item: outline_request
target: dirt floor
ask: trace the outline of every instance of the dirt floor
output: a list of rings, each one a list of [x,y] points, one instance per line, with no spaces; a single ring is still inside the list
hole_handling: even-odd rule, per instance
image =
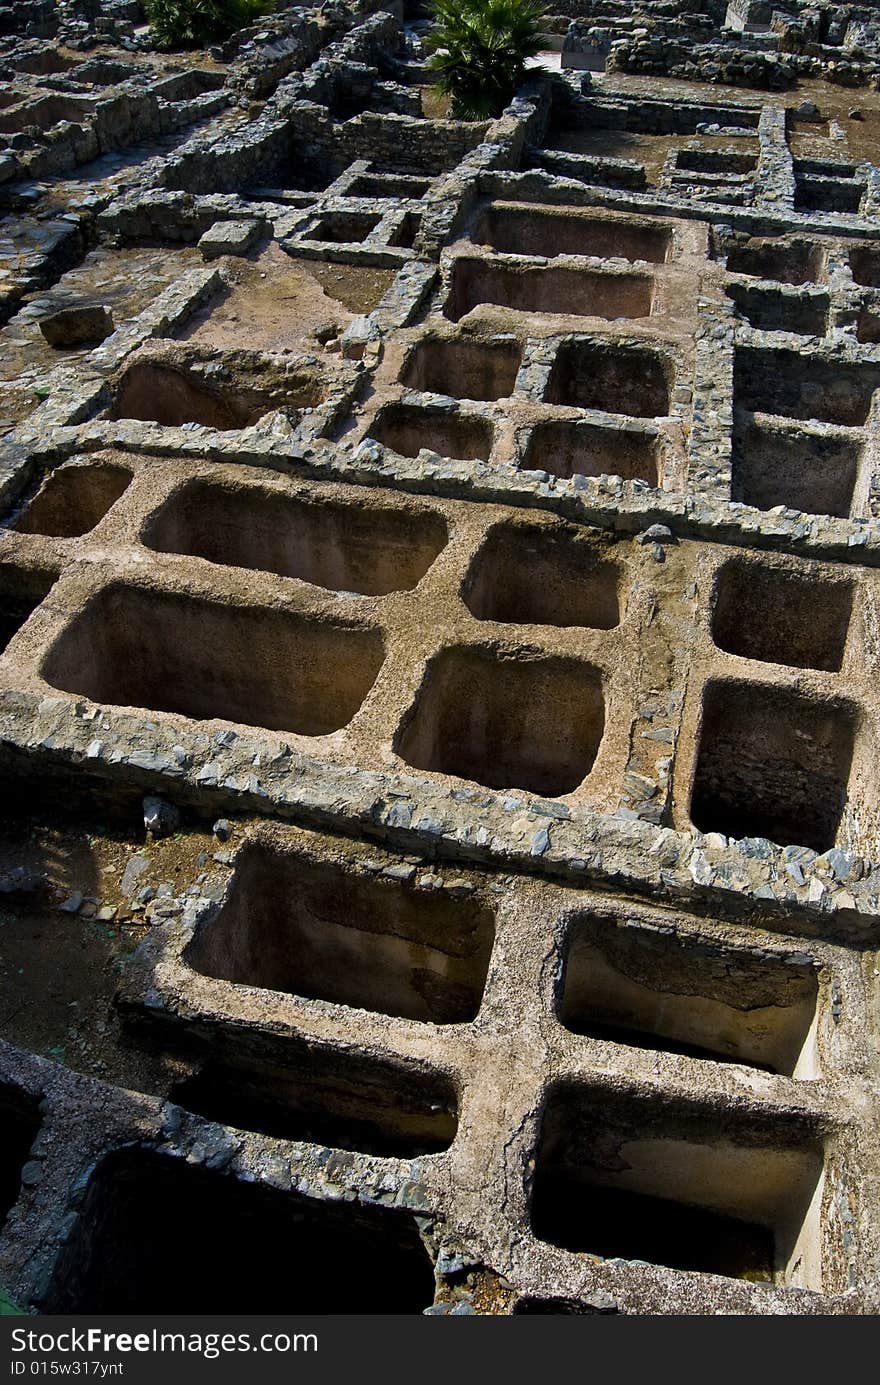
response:
[[[121,326],[146,308],[156,296],[196,261],[197,252],[191,248],[167,249],[127,247],[113,249],[103,247],[90,252],[78,266],[62,276],[51,288],[27,295],[19,312],[0,330],[0,433],[27,416],[50,393],[44,377],[57,366],[71,366],[86,356],[92,347],[56,349],[47,344],[39,328],[40,319],[65,307],[87,303],[101,303],[112,311],[116,328]]]
[[[233,288],[191,318],[181,336],[217,348],[240,347],[268,351],[315,349],[315,332],[333,325],[341,332],[356,315],[368,313],[375,307],[394,278],[394,271],[292,258],[274,242],[259,252],[230,266],[235,282]],[[246,341],[241,337],[246,323]]]
[[[174,1064],[125,1043],[112,1004],[120,972],[147,931],[145,896],[176,895],[213,868],[213,854],[223,849],[211,832],[186,830],[159,841],[93,821],[75,821],[62,825],[35,814],[4,821],[0,827],[0,1008],[0,1037],[79,1071],[137,1090],[163,1095],[180,1074]],[[135,857],[136,882],[123,889],[124,871]],[[25,872],[24,888],[11,890],[21,879]]]
[[[611,74],[593,78],[597,94],[645,94],[655,98],[710,100],[740,104],[768,103],[794,109],[806,100],[817,104],[821,118],[819,123],[795,122],[790,137],[790,146],[796,157],[815,157],[855,161],[877,159],[880,148],[880,93],[864,89],[848,89],[822,80],[805,80],[790,90],[779,92],[737,87],[696,85],[674,79]],[[576,146],[554,140],[554,147],[579,152],[634,159],[646,163],[650,182],[669,150],[692,142],[688,137],[643,135],[600,130],[566,132],[573,138],[584,137],[585,142]],[[721,147],[719,138],[705,137],[699,139],[700,147]],[[830,138],[831,122],[836,122],[846,135],[844,139]],[[858,109],[862,119],[851,119],[849,111]],[[590,145],[590,137],[599,141]]]
[[[441,93],[433,86],[427,86],[422,89],[421,104],[423,115],[429,119],[445,119],[449,117],[451,106],[451,98]]]
[[[670,153],[684,149],[727,150],[733,148],[746,154],[758,152],[756,142],[747,138],[735,139],[725,136],[655,135],[597,128],[593,129],[567,129],[561,128],[547,140],[547,147],[555,150],[604,158],[627,159],[643,165],[649,185],[657,186],[666,158]]]

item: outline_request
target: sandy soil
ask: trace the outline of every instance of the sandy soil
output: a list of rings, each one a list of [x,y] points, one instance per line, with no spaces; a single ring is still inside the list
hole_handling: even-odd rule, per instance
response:
[[[52,823],[42,814],[5,821],[0,839],[0,876],[17,866],[39,874],[45,883],[32,893],[0,896],[0,1038],[62,1063],[74,1069],[137,1090],[163,1095],[180,1075],[175,1064],[126,1044],[112,1005],[120,971],[147,930],[143,912],[121,893],[120,883],[127,863],[134,855],[145,857],[148,863],[137,882],[138,891],[169,886],[175,895],[212,866],[212,853],[223,848],[209,832],[184,831],[161,841],[146,841],[146,834],[126,833],[95,822]],[[78,895],[84,896],[79,912],[66,912],[60,906]],[[113,919],[98,918],[99,909],[115,909]]]
[[[230,290],[191,319],[180,336],[217,348],[242,347],[263,351],[316,350],[315,332],[331,325],[342,331],[355,316],[372,311],[393,279],[394,271],[294,259],[273,242],[251,258],[228,263],[235,282]]]

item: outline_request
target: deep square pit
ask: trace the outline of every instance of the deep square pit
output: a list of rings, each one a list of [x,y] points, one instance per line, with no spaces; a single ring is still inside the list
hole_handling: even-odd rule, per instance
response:
[[[648,348],[620,345],[575,337],[562,342],[556,354],[545,394],[546,403],[644,417],[666,416],[669,411],[672,376],[670,364]]]
[[[557,1013],[565,1028],[586,1036],[705,1059],[746,1064],[790,1076],[816,1076],[814,1025],[818,997],[817,970],[808,964],[792,963],[678,933],[586,914],[572,920],[566,939],[563,976],[558,988]]]
[[[781,505],[796,511],[848,518],[853,511],[861,513],[859,478],[862,447],[857,441],[825,434],[804,432],[794,429],[765,428],[752,421],[739,421],[734,429],[732,463],[732,499],[766,511]]]
[[[62,466],[51,472],[15,524],[17,531],[65,538],[78,537],[91,531],[124,493],[132,480],[132,474],[127,468],[110,463]]]
[[[656,489],[660,479],[656,435],[633,429],[615,429],[578,421],[556,419],[539,422],[532,428],[524,454],[522,465],[524,469],[545,471],[565,479],[578,475],[593,477],[604,475],[618,476],[627,481],[639,480]]]
[[[186,953],[186,961],[197,971],[223,980],[436,1024],[472,1021],[479,1009],[494,939],[493,913],[477,901],[418,889],[411,883],[371,875],[334,863],[285,854],[253,844],[240,853],[230,894],[215,916],[201,924]]]
[[[825,253],[822,248],[814,243],[799,240],[787,241],[778,241],[767,240],[750,242],[733,248],[727,253],[726,266],[728,271],[793,285],[815,282],[820,282],[824,275]]]
[[[487,259],[459,257],[453,267],[450,290],[444,309],[447,318],[456,322],[481,305],[497,306],[518,313],[609,318],[646,318],[651,315],[654,293],[654,280],[646,275],[616,273],[553,267],[538,267]]]
[[[529,650],[517,655],[480,646],[446,648],[430,662],[413,707],[398,736],[395,747],[401,758],[413,767],[471,780],[495,789],[519,789],[551,797],[573,792],[590,772],[603,736],[605,715],[601,673],[595,668],[576,659],[541,655]]]
[[[522,348],[514,339],[483,341],[461,338],[454,340],[427,337],[420,340],[408,355],[401,376],[402,383],[412,389],[440,394],[455,398],[488,401],[509,397],[513,392],[522,357]]]
[[[617,258],[663,264],[669,257],[672,234],[669,228],[653,223],[607,220],[578,213],[509,205],[491,205],[478,216],[471,238],[475,243],[488,245],[498,252],[550,258],[561,255],[588,256],[602,258]]]
[[[240,1062],[211,1055],[196,1073],[175,1086],[170,1099],[191,1111],[222,1124],[284,1140],[305,1141],[381,1157],[415,1159],[441,1152],[449,1147],[457,1131],[458,1102],[454,1084],[443,1074],[410,1064],[404,1065],[334,1046],[307,1045],[298,1040],[287,1044],[276,1062]]]
[[[336,621],[320,621],[275,608],[236,605],[169,592],[151,591],[119,583],[100,590],[58,637],[45,658],[41,674],[52,687],[105,704],[179,714],[199,720],[218,719],[309,736],[323,735],[347,725],[374,683],[384,658],[383,638],[377,630]]]
[[[411,1217],[391,1209],[314,1201],[147,1150],[126,1147],[105,1157],[92,1175],[77,1219],[57,1266],[46,1304],[47,1312],[70,1314],[192,1313],[420,1313],[433,1300],[433,1268]],[[185,1255],[169,1251],[175,1245],[187,1247]]]
[[[728,1114],[723,1122],[715,1111],[684,1100],[640,1098],[566,1084],[551,1090],[543,1116],[532,1193],[532,1227],[537,1238],[569,1250],[766,1283],[792,1284],[816,1290],[822,1288],[822,1232],[819,1203],[823,1163],[820,1143],[805,1123],[776,1116],[773,1123]]]
[[[188,482],[169,498],[147,525],[143,541],[154,550],[196,556],[213,563],[270,572],[299,579],[331,590],[376,595],[415,588],[445,545],[448,537],[445,518],[433,511],[382,506],[361,499],[358,503],[299,498],[255,485],[231,484],[200,478]]]
[[[744,559],[731,559],[723,565],[716,577],[712,618],[712,635],[719,648],[741,657],[796,667],[836,672],[841,668],[853,604],[853,589],[850,581],[822,579],[805,569],[777,567]]]
[[[821,853],[835,845],[846,800],[859,712],[850,702],[814,699],[788,688],[720,680],[710,682],[705,690],[690,808],[691,820],[700,832],[716,831],[735,838],[764,837],[781,846],[800,844]]]
[[[621,567],[606,557],[606,550],[566,529],[531,528],[524,525],[500,525],[491,530],[469,569],[463,588],[464,603],[477,619],[524,624],[588,627],[607,630],[616,626],[620,618],[618,594]]]
[[[817,357],[804,356],[793,351],[738,348],[735,356],[734,401],[740,408],[804,420],[815,420],[846,426],[863,426],[867,420],[874,392],[880,385],[880,364],[866,363],[845,364]]]
[[[369,437],[403,456],[416,457],[423,448],[454,460],[489,460],[493,442],[493,428],[490,420],[451,411],[403,404],[390,404],[382,407],[371,423]]]

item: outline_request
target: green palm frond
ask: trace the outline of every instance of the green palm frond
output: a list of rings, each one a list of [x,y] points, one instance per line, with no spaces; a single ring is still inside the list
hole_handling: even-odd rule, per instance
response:
[[[183,48],[204,47],[224,41],[238,30],[249,25],[274,8],[274,0],[145,0],[145,8],[155,40],[162,48]]]
[[[541,21],[545,13],[544,6],[534,0],[433,0],[434,25],[426,40],[431,53],[428,66],[438,73],[438,89],[452,99],[452,115],[465,119],[482,119],[499,116],[523,81],[526,61],[541,50]]]

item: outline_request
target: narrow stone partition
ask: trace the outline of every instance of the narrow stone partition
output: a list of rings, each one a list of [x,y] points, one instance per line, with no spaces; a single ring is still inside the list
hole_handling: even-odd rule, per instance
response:
[[[719,648],[742,657],[791,666],[837,672],[841,668],[852,609],[853,589],[851,581],[819,576],[808,566],[793,562],[774,565],[737,558],[724,563],[716,576],[712,622],[712,635]]]
[[[499,252],[551,258],[560,255],[575,255],[603,258],[616,258],[662,264],[668,260],[672,238],[670,229],[657,223],[613,220],[587,216],[574,209],[551,210],[512,204],[496,204],[488,207],[480,214],[471,236],[475,243],[488,245]]]
[[[742,1063],[787,1075],[809,1078],[817,1075],[815,1031],[818,992],[817,971],[812,965],[724,946],[698,938],[624,920],[582,915],[573,920],[567,933],[563,974],[558,988],[557,1013],[562,1023],[571,1031],[595,1038],[706,1059]]]
[[[700,832],[717,831],[736,838],[763,837],[782,845],[797,844],[822,853],[835,845],[846,799],[859,716],[858,707],[844,700],[821,700],[784,687],[712,680],[705,689],[689,815]]]
[[[269,572],[300,579],[331,590],[376,595],[415,587],[448,541],[447,523],[441,514],[404,502],[394,506],[377,504],[365,496],[356,503],[296,497],[261,485],[229,484],[209,478],[194,478],[175,491],[147,524],[143,541],[154,550],[200,557],[214,563]]]
[[[726,1113],[674,1097],[628,1097],[625,1092],[563,1084],[550,1091],[543,1116],[532,1191],[532,1226],[536,1237],[569,1250],[766,1283],[791,1284],[816,1290],[823,1289],[821,1197],[823,1162],[821,1143],[804,1118]]]
[[[497,526],[488,535],[466,577],[462,593],[466,606],[477,619],[514,623],[611,629],[619,623],[620,566],[607,558],[610,547],[605,541],[594,541],[572,529],[507,524]]]
[[[472,1021],[479,1009],[494,939],[494,914],[477,900],[438,896],[406,882],[374,876],[342,864],[274,850],[262,844],[249,844],[239,858],[230,894],[214,916],[201,924],[184,957],[196,971],[227,981],[436,1024]]]
[[[381,409],[371,424],[370,437],[403,456],[416,457],[421,449],[426,449],[445,457],[461,460],[488,460],[493,445],[493,427],[488,419],[443,410],[404,404],[389,404]]]
[[[4,1135],[0,1143],[0,1230],[20,1193],[22,1168],[27,1161],[29,1152],[39,1130],[40,1120],[36,1102],[12,1086],[0,1082],[0,1119]]]
[[[781,505],[803,512],[847,518],[853,513],[862,513],[867,500],[868,478],[861,476],[863,446],[858,440],[828,432],[802,431],[795,427],[766,427],[747,417],[736,421],[733,436],[731,499],[765,510]]]
[[[60,467],[50,473],[15,524],[17,531],[66,538],[79,537],[91,531],[127,489],[133,474],[125,467],[110,463],[74,464]]]
[[[57,1313],[174,1313],[184,1301],[193,1313],[420,1313],[433,1299],[433,1268],[411,1217],[395,1210],[315,1201],[152,1151],[126,1147],[106,1156],[92,1175],[71,1235],[58,1263],[47,1301],[47,1311]]]
[[[523,469],[547,471],[566,480],[576,475],[592,476],[614,475],[628,481],[639,480],[654,488],[659,485],[659,468],[656,434],[634,429],[615,429],[598,426],[587,422],[554,419],[540,422],[533,427],[523,456]]]
[[[734,405],[747,410],[806,420],[817,420],[845,426],[860,427],[866,423],[875,390],[880,389],[880,364],[866,363],[849,364],[801,355],[794,351],[738,348],[735,355]]]
[[[465,338],[453,339],[427,337],[421,339],[408,354],[401,376],[402,383],[413,389],[432,392],[456,398],[486,401],[509,397],[513,392],[522,356],[522,346],[512,338],[483,341]]]
[[[471,780],[496,789],[520,789],[551,797],[573,792],[589,774],[601,743],[605,718],[602,678],[598,669],[578,659],[540,655],[536,651],[508,652],[480,645],[446,648],[430,662],[414,705],[404,721],[395,746],[401,758],[414,767]]]
[[[381,1157],[416,1158],[441,1152],[450,1146],[457,1130],[457,1096],[452,1082],[442,1074],[412,1065],[396,1065],[372,1055],[367,1056],[342,1047],[322,1048],[291,1040],[273,1063],[209,1056],[197,1073],[176,1085],[170,1096],[181,1106],[222,1124],[287,1140],[306,1141]]]
[[[340,728],[352,719],[374,682],[385,656],[381,633],[365,626],[315,619],[274,608],[229,604],[169,591],[158,591],[117,583],[100,590],[59,636],[45,658],[41,672],[50,686],[103,703],[179,714],[196,719],[219,719],[310,736],[322,735]]]
[[[670,364],[652,349],[572,336],[561,343],[555,357],[545,393],[546,403],[645,417],[665,416],[669,410],[672,371]]]
[[[649,275],[603,272],[563,267],[538,267],[514,262],[507,263],[480,258],[459,257],[453,267],[451,285],[444,311],[447,318],[456,322],[480,305],[493,305],[516,312],[607,318],[647,318],[652,312],[655,284]]]

